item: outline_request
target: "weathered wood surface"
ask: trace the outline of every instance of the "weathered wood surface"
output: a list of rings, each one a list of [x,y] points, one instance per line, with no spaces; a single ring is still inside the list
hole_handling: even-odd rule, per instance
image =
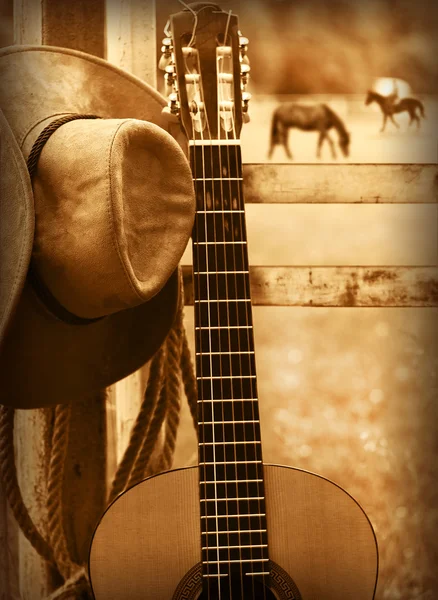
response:
[[[245,202],[253,203],[425,203],[438,203],[438,165],[433,164],[263,164],[246,164],[243,168]]]
[[[157,74],[156,61],[156,27],[155,2],[142,0],[107,0],[106,11],[107,60],[112,63],[126,70],[155,87]]]
[[[79,50],[100,57],[105,57],[106,52],[105,31],[105,2],[101,0],[42,0],[42,25],[43,43],[47,45],[58,46]]]
[[[105,402],[103,397],[79,400],[72,410],[72,428],[66,462],[66,474],[63,491],[65,527],[71,536],[71,549],[73,557],[78,560],[86,560],[89,542],[96,523],[105,506],[106,492],[106,478],[105,459],[106,447]],[[57,45],[83,51],[103,57],[106,52],[105,30],[104,26],[105,0],[82,0],[71,2],[64,0],[14,0],[14,43]],[[45,411],[36,410],[32,411],[17,411],[15,434],[17,465],[22,493],[32,517],[43,535],[47,538],[47,478],[48,458],[46,442],[49,432]],[[18,557],[15,547],[9,546],[8,551],[13,557],[15,568],[19,571],[20,595],[25,600],[42,600],[53,588],[53,582],[46,568],[46,564],[32,548],[20,533]]]
[[[19,45],[25,44],[28,45],[39,45],[43,43],[42,18],[43,9],[42,2],[34,0],[14,0],[13,9],[13,14],[14,44]]]
[[[438,306],[438,267],[256,267],[250,268],[252,301],[254,305],[269,306],[357,307],[429,307]],[[185,304],[193,304],[193,285],[191,267],[184,267]]]

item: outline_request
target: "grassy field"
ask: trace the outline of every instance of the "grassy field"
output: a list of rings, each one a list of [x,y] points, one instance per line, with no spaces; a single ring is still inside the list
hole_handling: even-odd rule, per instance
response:
[[[431,96],[422,98],[425,106],[426,119],[422,121],[421,127],[418,131],[415,125],[408,126],[409,119],[407,113],[401,113],[395,117],[400,126],[398,130],[392,123],[388,122],[385,131],[381,133],[382,118],[380,110],[375,104],[368,106],[364,105],[365,96],[337,96],[333,95],[291,96],[259,96],[254,91],[254,97],[250,102],[250,122],[242,129],[242,148],[244,161],[248,163],[267,162],[272,114],[276,107],[285,102],[292,101],[310,103],[322,102],[327,104],[340,116],[351,136],[350,155],[348,159],[342,158],[339,150],[337,161],[356,163],[436,163],[438,158],[438,98]],[[291,130],[289,137],[290,148],[296,162],[320,162],[316,157],[317,133]],[[289,162],[282,148],[278,147],[272,157],[273,162]],[[333,162],[328,144],[323,146],[321,161],[326,162]],[[335,142],[338,135],[333,131],[331,136]]]

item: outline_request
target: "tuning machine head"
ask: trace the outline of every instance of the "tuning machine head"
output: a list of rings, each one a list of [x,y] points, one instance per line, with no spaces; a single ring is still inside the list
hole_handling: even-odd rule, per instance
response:
[[[250,65],[249,59],[247,55],[248,45],[248,38],[242,36],[239,31],[239,43],[240,59],[241,75],[242,89],[244,89],[247,84],[249,79]]]
[[[169,117],[173,121],[179,121],[180,111],[180,104],[178,94],[175,92],[169,95],[168,100],[168,105],[162,109],[162,113]]]
[[[165,37],[162,42],[161,50],[162,54],[159,61],[158,68],[161,70],[165,71],[168,66],[174,64],[173,55],[173,43],[171,38]]]

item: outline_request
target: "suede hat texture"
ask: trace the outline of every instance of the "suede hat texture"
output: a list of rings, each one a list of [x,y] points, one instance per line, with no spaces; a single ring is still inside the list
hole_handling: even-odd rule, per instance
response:
[[[167,101],[147,84],[103,60],[80,52],[46,46],[16,46],[0,50],[0,202],[0,404],[21,408],[33,408],[79,400],[123,378],[143,365],[161,345],[173,322],[178,300],[177,266],[191,234],[195,208],[192,178],[180,129],[161,112]],[[35,142],[57,119],[82,114],[99,118],[79,118],[62,124],[45,141],[31,182],[26,163]],[[50,298],[66,312],[68,319],[54,311]]]

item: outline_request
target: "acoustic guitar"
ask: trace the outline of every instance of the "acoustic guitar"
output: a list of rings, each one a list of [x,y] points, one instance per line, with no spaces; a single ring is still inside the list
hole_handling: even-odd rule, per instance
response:
[[[195,3],[170,18],[172,37],[164,40],[167,82],[171,89],[170,111],[179,116],[189,140],[190,156],[198,209],[193,232],[193,263],[196,369],[198,386],[198,418],[199,466],[165,472],[147,479],[120,495],[108,508],[94,533],[89,560],[91,585],[97,600],[180,600],[184,599],[221,600],[373,600],[375,592],[378,560],[376,538],[368,518],[357,502],[343,488],[320,476],[294,468],[263,464],[259,417],[242,178],[242,165],[239,135],[247,113],[249,95],[245,90],[249,67],[246,54],[248,40],[239,33],[237,17],[210,3]]]

